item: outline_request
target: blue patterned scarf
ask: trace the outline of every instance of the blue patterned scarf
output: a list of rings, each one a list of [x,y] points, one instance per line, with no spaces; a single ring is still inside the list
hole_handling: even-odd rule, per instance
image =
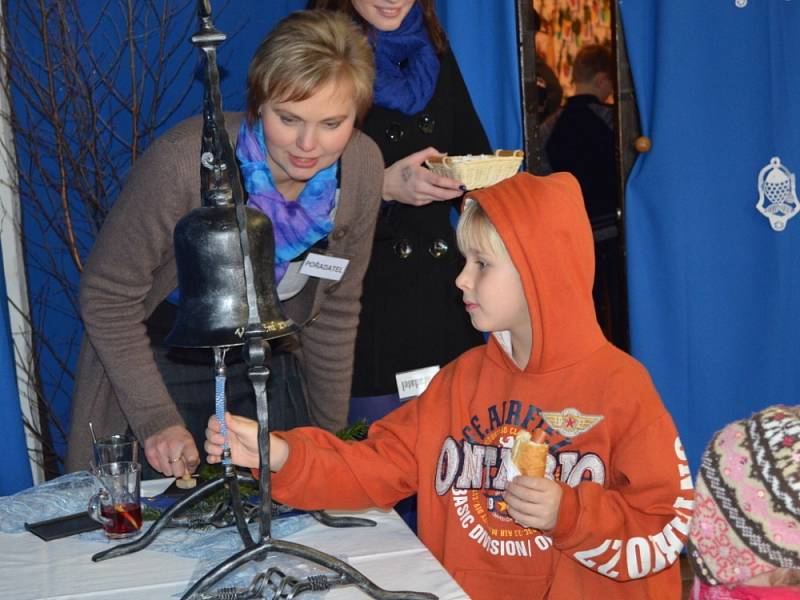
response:
[[[419,112],[428,104],[434,93],[440,69],[440,63],[426,29],[421,7],[416,2],[397,30],[391,31],[383,31],[373,30],[373,41],[376,69],[376,77],[374,87],[374,104],[385,108],[398,110],[407,115],[413,115]]]
[[[287,200],[275,187],[268,163],[262,122],[258,118],[251,128],[245,119],[241,125],[237,141],[236,152],[248,197],[248,204],[266,214],[272,221],[275,240],[275,284],[279,283],[288,268],[288,263],[330,233],[334,226],[332,215],[335,204],[337,184],[338,162],[318,172],[308,181],[296,200]]]

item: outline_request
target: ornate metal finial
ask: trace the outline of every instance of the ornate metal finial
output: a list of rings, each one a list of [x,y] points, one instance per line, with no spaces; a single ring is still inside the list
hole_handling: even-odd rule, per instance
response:
[[[204,53],[206,83],[204,91],[203,126],[201,153],[201,193],[203,204],[207,206],[221,206],[233,204],[235,199],[242,199],[243,195],[233,148],[225,128],[224,115],[222,109],[219,70],[217,64],[217,47],[226,40],[226,35],[215,27],[211,18],[211,6],[209,0],[198,0],[198,15],[200,22],[200,29],[191,38],[191,42]]]
[[[260,328],[261,323],[255,290],[252,283],[254,279],[247,229],[247,217],[244,208],[244,198],[233,148],[227,133],[222,109],[219,72],[217,64],[217,47],[226,40],[225,34],[218,30],[212,22],[210,0],[198,0],[199,31],[191,37],[191,42],[205,54],[206,76],[203,113],[204,119],[201,146],[201,195],[204,206],[235,206],[239,228],[249,313],[248,324],[251,328]]]

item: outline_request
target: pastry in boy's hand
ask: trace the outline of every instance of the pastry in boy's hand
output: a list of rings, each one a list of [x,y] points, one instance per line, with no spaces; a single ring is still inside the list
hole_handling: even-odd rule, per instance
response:
[[[545,432],[540,429],[532,434],[526,430],[522,430],[517,433],[513,444],[511,457],[512,461],[522,475],[537,477],[544,477],[548,450],[548,446]]]

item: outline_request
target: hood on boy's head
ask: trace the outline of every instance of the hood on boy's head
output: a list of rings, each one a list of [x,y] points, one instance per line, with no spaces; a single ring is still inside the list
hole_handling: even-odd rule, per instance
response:
[[[469,193],[467,197],[478,201],[502,239],[520,275],[527,299],[533,332],[533,342],[527,372],[545,372],[573,364],[606,343],[596,319],[592,296],[594,273],[594,246],[591,228],[578,181],[569,173],[556,173],[543,178],[522,172],[493,186]],[[491,343],[499,350],[496,342]]]

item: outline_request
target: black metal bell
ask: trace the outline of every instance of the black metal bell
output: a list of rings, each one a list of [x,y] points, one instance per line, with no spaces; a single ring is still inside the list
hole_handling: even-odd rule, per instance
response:
[[[221,206],[206,206],[194,209],[180,220],[174,229],[174,243],[180,293],[178,312],[174,327],[165,340],[168,345],[182,347],[221,347],[243,345],[249,314],[243,255],[235,209],[233,205]],[[245,207],[254,286],[263,339],[268,340],[291,334],[300,328],[283,314],[274,283],[274,239],[272,225],[268,217],[256,209]]]

